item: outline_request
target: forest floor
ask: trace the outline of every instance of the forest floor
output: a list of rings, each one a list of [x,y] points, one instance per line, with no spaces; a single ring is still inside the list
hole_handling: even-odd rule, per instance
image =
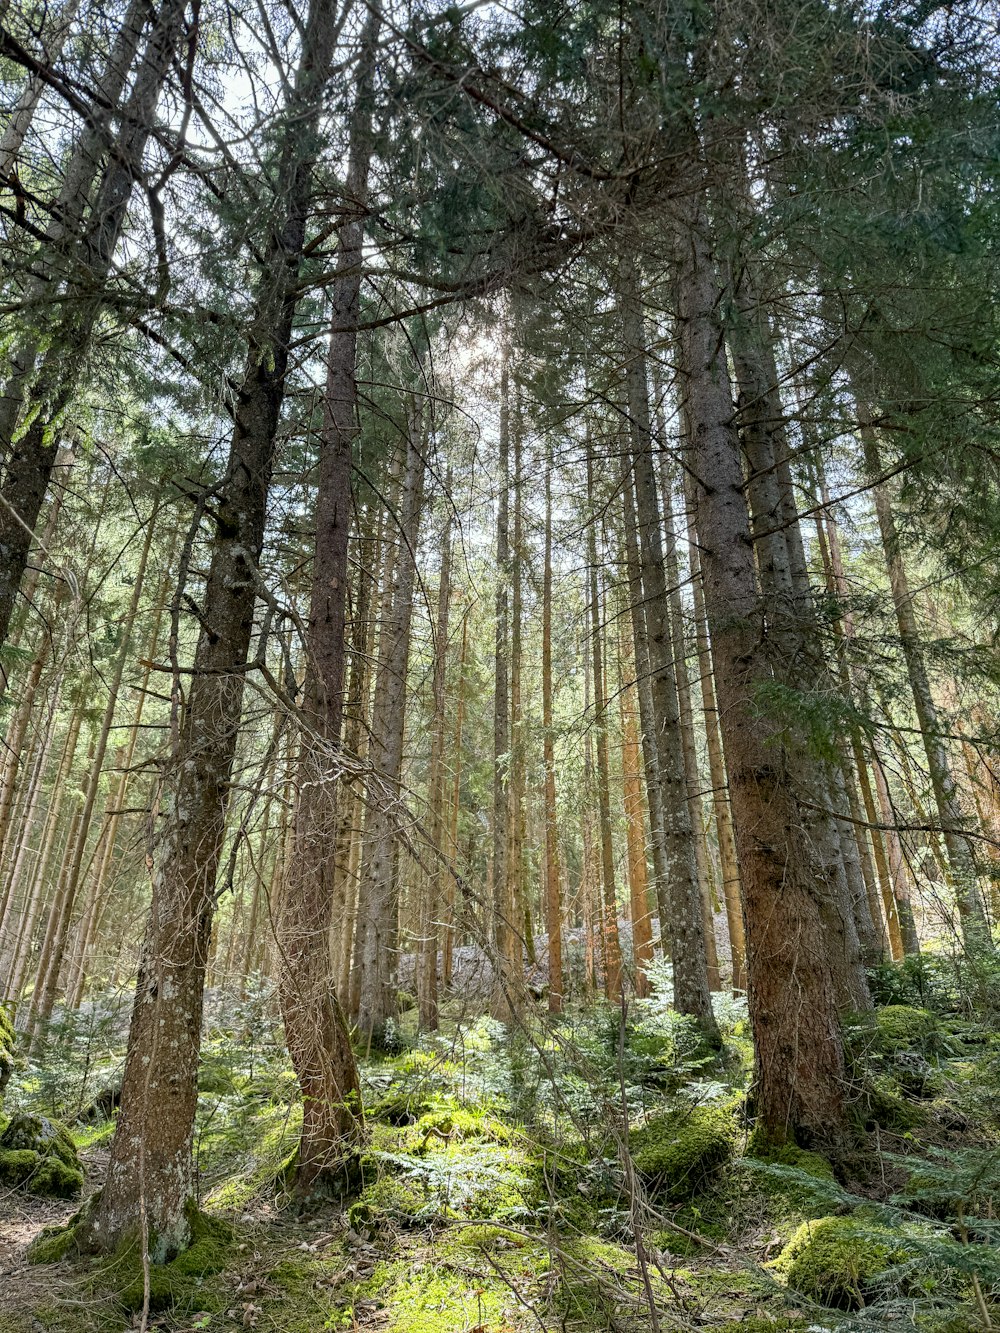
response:
[[[295,1086],[263,996],[220,1017],[205,1043],[196,1140],[201,1208],[212,1223],[185,1258],[151,1270],[149,1328],[168,1330],[378,1330],[388,1333],[586,1333],[702,1329],[767,1333],[798,1329],[885,1329],[957,1333],[1000,1326],[1000,1272],[995,1218],[1000,1197],[1000,1035],[970,1017],[944,980],[915,994],[904,973],[887,971],[880,998],[893,1001],[848,1027],[858,1154],[836,1164],[797,1149],[765,1162],[752,1157],[744,1099],[751,1063],[744,1006],[720,996],[727,1051],[721,1059],[702,1052],[692,1028],[657,999],[635,1004],[627,1015],[597,1005],[551,1024],[540,1013],[519,1030],[452,1014],[438,1035],[419,1037],[403,1024],[396,1054],[363,1061],[370,1138],[354,1193],[306,1214],[296,1213],[280,1184],[299,1129]],[[0,1333],[120,1333],[142,1327],[142,1267],[132,1251],[101,1260],[30,1263],[30,1241],[70,1219],[80,1200],[44,1200],[10,1189],[0,1194]],[[4,1109],[61,1117],[70,1127],[87,1171],[85,1195],[99,1187],[114,1123],[90,1105],[121,1061],[120,1032],[96,1010],[54,1028],[46,1050],[18,1070]]]

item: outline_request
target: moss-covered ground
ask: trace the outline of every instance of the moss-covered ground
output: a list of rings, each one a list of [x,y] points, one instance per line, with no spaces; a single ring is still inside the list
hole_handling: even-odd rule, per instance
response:
[[[722,1057],[703,1051],[692,1028],[653,1000],[627,1016],[599,1009],[568,1016],[553,1027],[541,1013],[522,1031],[453,1016],[438,1035],[419,1037],[404,1023],[397,1053],[363,1064],[369,1134],[357,1189],[349,1198],[300,1214],[284,1190],[284,1167],[294,1150],[300,1121],[295,1088],[276,1032],[219,1030],[206,1043],[196,1139],[199,1179],[195,1243],[178,1261],[148,1270],[150,1326],[164,1330],[379,1330],[383,1333],[588,1333],[700,1328],[726,1333],[883,1329],[960,1333],[1000,1325],[1000,1266],[995,1219],[1000,1199],[1000,1037],[953,1006],[893,1003],[847,1023],[857,1147],[835,1163],[802,1147],[757,1149],[752,1131],[749,1045],[743,1008],[733,1001],[719,1005],[727,1046]],[[63,1225],[76,1203],[56,1206],[17,1186],[8,1193],[22,1223],[0,1259],[0,1333],[116,1333],[137,1327],[147,1285],[135,1247],[101,1259],[76,1257]],[[61,1117],[89,1174],[85,1195],[97,1187],[114,1121],[89,1110],[115,1065],[90,1067],[91,1088],[58,1091],[35,1070],[13,1077],[7,1113]]]

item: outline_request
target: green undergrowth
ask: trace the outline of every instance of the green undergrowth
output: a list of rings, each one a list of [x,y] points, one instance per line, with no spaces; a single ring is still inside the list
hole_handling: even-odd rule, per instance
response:
[[[204,1230],[185,1257],[151,1270],[151,1301],[162,1329],[254,1327],[301,1333],[372,1326],[393,1333],[544,1330],[640,1332],[652,1327],[651,1301],[662,1329],[690,1327],[749,1333],[890,1328],[911,1333],[964,1333],[983,1325],[982,1310],[1000,1327],[1000,1246],[1000,1042],[981,1017],[975,1021],[930,993],[927,1004],[906,993],[847,1025],[857,1145],[835,1162],[802,1147],[758,1145],[745,1107],[749,1066],[745,1008],[737,1001],[720,1011],[727,1049],[721,1057],[703,1051],[690,1027],[654,1001],[622,1013],[602,1007],[514,1031],[485,1018],[465,1025],[448,1016],[435,1037],[401,1030],[398,1053],[362,1062],[368,1132],[355,1193],[300,1214],[283,1188],[284,1169],[295,1151],[301,1121],[295,1084],[285,1063],[254,1028],[253,1049],[243,1049],[236,1030],[209,1041],[201,1079],[195,1142]],[[88,1301],[105,1312],[104,1321],[73,1325],[66,1307],[42,1304],[32,1313],[43,1330],[110,1329],[141,1301],[141,1269],[134,1251],[99,1261],[77,1259],[57,1238],[45,1237],[48,1258],[69,1281],[76,1320]],[[71,1127],[84,1156],[105,1146],[115,1121],[97,1118]]]

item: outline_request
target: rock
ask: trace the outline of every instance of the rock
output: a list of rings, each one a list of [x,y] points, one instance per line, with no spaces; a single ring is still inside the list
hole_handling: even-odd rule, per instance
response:
[[[724,1165],[732,1158],[738,1129],[731,1107],[715,1107],[695,1107],[688,1111],[677,1111],[655,1116],[629,1134],[629,1144],[634,1166],[652,1197],[677,1202],[691,1198],[706,1188]]]
[[[16,1038],[12,1021],[5,1007],[0,1003],[0,1105],[2,1105],[2,1096],[13,1069]]]
[[[14,1118],[0,1136],[0,1184],[24,1189],[30,1193],[65,1198],[73,1197],[81,1191],[84,1176],[75,1145],[67,1130],[61,1124],[39,1115],[19,1115]]]

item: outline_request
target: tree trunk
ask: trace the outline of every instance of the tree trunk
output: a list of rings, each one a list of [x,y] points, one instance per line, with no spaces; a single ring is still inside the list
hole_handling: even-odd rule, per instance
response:
[[[108,686],[108,697],[84,788],[84,797],[76,842],[70,849],[70,861],[66,868],[65,903],[54,945],[50,967],[33,1005],[33,1026],[47,1023],[55,1001],[68,932],[82,875],[93,815],[100,789],[100,781],[125,669],[132,653],[132,635],[144,585],[146,569],[154,535],[158,504],[154,503],[153,510],[146,524],[146,533],[141,550],[130,602],[121,629],[121,639]]]
[[[491,1009],[494,1017],[508,1023],[515,1016],[521,989],[521,949],[511,893],[510,830],[511,699],[509,665],[510,643],[509,591],[511,576],[509,517],[510,466],[510,392],[509,349],[506,339],[503,346],[500,389],[499,486],[496,534],[496,614],[494,724],[493,837],[492,874],[493,889],[492,922],[495,973]]]
[[[0,184],[8,185],[12,171],[16,168],[18,155],[30,128],[36,109],[46,85],[42,76],[29,73],[23,90],[10,114],[6,127],[0,140]],[[79,7],[80,0],[67,0],[63,8],[54,18],[50,27],[44,33],[43,48],[40,63],[49,70],[54,67],[60,56]]]
[[[706,234],[705,199],[698,179],[689,180],[678,203],[677,302],[681,386],[689,427],[687,466],[697,479],[697,526],[701,549],[706,610],[717,671],[716,684],[746,912],[749,996],[756,1051],[755,1107],[762,1138],[776,1142],[793,1141],[836,1149],[847,1137],[844,1058],[835,991],[816,886],[822,873],[814,860],[779,730],[758,707],[759,692],[769,686],[774,668],[760,650],[765,636],[728,371],[719,319],[723,296]]]
[[[653,944],[649,903],[647,865],[644,840],[645,808],[642,792],[640,747],[635,704],[637,693],[634,683],[634,665],[623,623],[620,621],[619,654],[621,685],[619,696],[621,727],[622,776],[627,847],[635,989],[640,998],[648,995],[650,990],[646,970],[653,957]]]
[[[422,409],[412,400],[407,407],[406,465],[401,501],[399,547],[380,634],[371,734],[371,758],[380,788],[370,795],[362,847],[359,880],[359,923],[363,928],[360,954],[358,1028],[372,1046],[385,1044],[387,1024],[399,1017],[396,987],[398,896],[397,867],[397,831],[401,806],[400,784],[405,730],[406,689],[417,541],[424,479]]]
[[[417,958],[417,990],[419,1023],[422,1028],[434,1031],[438,1026],[438,960],[440,936],[439,919],[447,870],[446,865],[450,861],[445,812],[445,797],[446,691],[451,579],[452,511],[450,470],[445,483],[445,502],[449,507],[442,540],[432,687],[433,709],[432,735],[428,785],[431,866],[420,905],[421,909]]]
[[[725,328],[738,383],[738,426],[746,458],[751,525],[765,617],[765,644],[775,655],[774,680],[808,700],[822,687],[835,688],[823,659],[816,653],[817,626],[791,486],[780,485],[779,464],[787,461],[788,443],[774,357],[754,291],[745,289],[735,294],[738,308]],[[796,794],[808,804],[799,808],[808,825],[816,862],[822,865],[819,902],[824,919],[829,957],[842,1008],[860,1010],[871,1007],[861,961],[878,950],[868,938],[872,932],[851,826],[835,817],[846,812],[846,802],[841,801],[843,778],[835,763],[817,758],[809,733],[791,724],[785,752]],[[867,947],[863,948],[858,929],[858,898],[861,902]]]
[[[732,958],[732,982],[735,992],[746,988],[746,949],[743,901],[729,798],[726,766],[722,750],[715,690],[713,660],[705,609],[700,550],[696,529],[696,499],[693,477],[685,471],[685,501],[688,512],[688,551],[702,702],[721,874]]]
[[[550,445],[547,449],[545,472],[545,513],[542,609],[542,703],[544,795],[545,871],[544,877],[546,926],[548,945],[548,1008],[551,1013],[562,1012],[564,995],[562,940],[561,872],[559,858],[554,735],[552,658],[552,456]]]
[[[989,937],[973,853],[963,833],[963,819],[959,797],[929,681],[906,572],[901,556],[899,540],[887,490],[878,481],[882,471],[876,434],[867,408],[858,402],[859,430],[867,471],[871,482],[901,645],[947,855],[948,865],[967,949],[974,951],[989,945]]]
[[[587,486],[591,512],[588,527],[589,591],[592,648],[591,657],[593,676],[593,728],[595,739],[596,763],[595,775],[597,788],[600,846],[601,892],[600,930],[606,998],[613,1004],[619,1003],[622,993],[623,979],[618,927],[617,897],[610,800],[606,691],[603,666],[604,648],[597,556],[596,525],[597,521],[593,477],[593,456],[587,452]]]
[[[101,1200],[80,1231],[80,1240],[100,1250],[114,1249],[127,1235],[137,1237],[153,1262],[162,1262],[185,1247],[191,1239],[192,1147],[204,981],[214,908],[214,895],[254,621],[258,567],[265,529],[266,505],[285,381],[318,139],[316,133],[338,33],[337,12],[329,0],[313,0],[307,16],[299,70],[277,133],[281,147],[275,187],[277,210],[266,244],[243,381],[235,398],[235,421],[227,469],[216,490],[216,526],[200,615],[201,625],[178,747],[168,778],[169,796],[153,879],[151,916],[144,941],[123,1079],[121,1108]]]
[[[305,1198],[343,1182],[344,1161],[359,1141],[363,1126],[359,1078],[345,1020],[335,993],[330,948],[336,860],[328,854],[337,830],[338,761],[343,711],[348,570],[348,540],[352,509],[352,449],[357,432],[357,328],[360,312],[361,265],[370,160],[372,79],[380,16],[373,8],[366,21],[350,128],[346,203],[352,214],[338,229],[337,273],[331,295],[331,325],[315,513],[315,537],[303,697],[303,731],[299,756],[293,851],[277,923],[281,957],[279,993],[287,1045],[303,1098],[303,1122],[295,1169],[295,1192]]]
[[[678,1011],[694,1016],[711,1045],[721,1041],[712,1008],[708,974],[702,897],[699,886],[684,763],[661,538],[646,365],[645,329],[634,262],[622,259],[619,301],[625,344],[629,415],[632,429],[636,513],[659,776],[659,792],[668,862],[670,944],[674,971],[674,1004]]]

